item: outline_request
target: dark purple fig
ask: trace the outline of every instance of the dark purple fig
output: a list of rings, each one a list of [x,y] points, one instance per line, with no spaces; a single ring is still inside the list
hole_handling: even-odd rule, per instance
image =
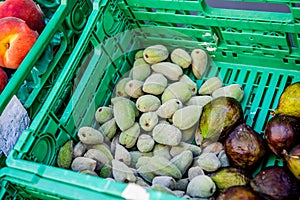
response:
[[[259,172],[250,182],[251,188],[261,196],[267,200],[294,200],[299,199],[300,192],[299,189],[299,185],[296,178],[286,169],[282,167],[278,166],[271,166],[273,167],[268,167]]]
[[[296,145],[299,141],[300,137],[300,122],[299,118],[289,116],[281,115],[276,115],[270,119],[267,124],[264,132],[265,138],[269,147],[276,156],[282,157],[282,152],[284,148],[286,151],[290,151],[292,147]]]
[[[233,186],[228,188],[218,195],[218,196],[216,200],[261,200],[263,199],[250,188],[245,186]]]
[[[226,154],[230,161],[234,166],[246,169],[246,168],[250,168],[259,162],[265,154],[265,147],[263,139],[249,126],[244,123],[236,127],[229,135],[226,140],[224,145]]]
[[[203,143],[208,141],[212,142],[219,141],[224,141],[228,135],[235,127],[243,122],[243,112],[242,108],[240,104],[236,99],[230,97],[226,97],[222,96],[224,97],[219,97],[214,99],[208,103],[204,106],[200,120],[200,132],[203,138]]]

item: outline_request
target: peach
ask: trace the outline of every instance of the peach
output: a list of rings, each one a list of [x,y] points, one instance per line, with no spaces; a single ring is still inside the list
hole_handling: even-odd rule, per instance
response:
[[[24,20],[31,29],[34,30],[38,31],[38,33],[41,33],[45,26],[44,17],[44,15],[42,11],[38,5],[32,0],[7,0],[3,2],[0,2],[0,18],[9,17],[16,17],[21,19]]]
[[[5,71],[1,68],[0,69],[0,94],[2,92],[7,84],[8,80],[8,77]]]
[[[31,30],[24,21],[18,18],[12,17],[8,17],[0,19],[0,66],[13,69],[17,69],[37,39],[39,35],[36,31]]]

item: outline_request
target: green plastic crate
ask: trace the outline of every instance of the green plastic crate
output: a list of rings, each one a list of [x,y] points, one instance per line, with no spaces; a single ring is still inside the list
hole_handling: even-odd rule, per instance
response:
[[[171,48],[183,47],[190,50],[196,47],[201,47],[207,50],[214,62],[206,72],[202,80],[196,81],[199,85],[209,77],[219,75],[225,84],[238,83],[244,88],[245,95],[241,103],[244,111],[246,123],[261,135],[267,122],[271,117],[270,113],[277,105],[280,95],[286,86],[300,80],[300,54],[299,45],[300,39],[299,6],[300,1],[251,1],[263,4],[280,4],[286,6],[291,12],[245,11],[210,7],[203,0],[176,1],[160,0],[148,1],[144,0],[95,1],[92,11],[82,34],[75,46],[70,57],[49,94],[47,99],[31,124],[30,128],[23,132],[14,149],[7,158],[6,164],[12,168],[36,175],[36,183],[48,179],[71,186],[83,187],[87,190],[79,194],[82,198],[86,197],[91,190],[100,196],[104,193],[97,185],[104,180],[100,178],[96,179],[66,170],[57,168],[56,159],[60,147],[69,139],[79,140],[76,135],[78,128],[85,125],[90,126],[96,126],[94,119],[94,112],[101,105],[109,105],[115,84],[132,66],[136,50],[155,44],[163,44]],[[272,155],[266,157],[258,168],[274,165],[281,165],[283,161]],[[59,190],[49,184],[48,189],[43,195]],[[15,188],[19,191],[28,189],[21,184]],[[8,193],[10,189],[3,189],[2,194]],[[165,195],[155,199],[169,199]],[[122,191],[124,184],[115,190]],[[71,193],[69,198],[76,198]]]
[[[127,185],[120,183],[103,179],[99,180],[97,177],[89,176],[85,183],[81,185],[76,183],[76,178],[74,184],[68,180],[64,179],[64,177],[77,177],[78,173],[70,171],[65,172],[61,171],[64,175],[63,177],[53,179],[52,175],[48,177],[46,176],[40,177],[39,173],[31,173],[7,167],[0,169],[0,176],[1,190],[0,195],[1,199],[9,200],[14,199],[24,199],[37,200],[41,199],[45,200],[74,199],[103,199],[118,200],[125,199],[121,197],[123,192],[127,189]],[[180,200],[173,196],[160,193],[161,192],[148,191],[151,199],[159,199],[163,196],[171,200]],[[57,173],[57,169],[49,169],[50,171],[45,172],[49,175]],[[81,175],[84,180],[86,175]]]
[[[53,1],[41,0],[34,1],[41,7],[45,15],[46,26],[29,52],[17,70],[11,70],[8,72],[9,82],[3,91],[0,96],[0,112],[1,114],[13,95],[17,95],[20,99],[24,106],[28,111],[29,116],[33,119],[41,107],[47,96],[50,90],[53,86],[60,72],[64,66],[72,51],[84,27],[88,17],[92,9],[92,4],[90,0],[85,0],[81,1],[77,0],[57,0]]]
[[[88,0],[78,1],[80,0],[69,0],[61,1],[57,0],[53,1],[41,0],[37,0],[36,2],[41,8],[45,15],[46,26],[29,52],[17,70],[7,70],[9,81],[0,96],[0,115],[14,94],[17,96],[27,111],[30,118],[32,120],[38,112],[49,93],[69,57],[72,52],[72,50],[81,34],[92,8],[92,3]],[[4,166],[5,154],[0,154],[1,162],[0,166]]]

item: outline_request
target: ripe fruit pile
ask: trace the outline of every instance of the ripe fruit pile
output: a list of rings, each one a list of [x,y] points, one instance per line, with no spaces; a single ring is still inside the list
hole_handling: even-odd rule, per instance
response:
[[[287,165],[287,166],[297,179],[300,180],[300,82],[296,82],[286,87],[281,95],[277,109],[273,112],[274,115],[268,122],[265,129],[265,137],[268,145],[275,155],[284,159]]]
[[[7,0],[0,3],[0,67],[0,74],[5,74],[0,76],[0,94],[7,83],[8,79],[5,71],[3,68],[17,69],[35,42],[45,26],[43,13],[39,6],[35,4],[34,0]]]
[[[185,50],[178,48],[170,51],[164,45],[153,45],[136,53],[134,65],[127,76],[122,78],[116,85],[113,98],[110,106],[100,106],[94,114],[99,127],[80,127],[78,131],[79,142],[73,145],[73,141],[69,141],[61,148],[57,158],[57,166],[87,174],[122,182],[138,184],[148,189],[160,191],[183,198],[226,199],[242,198],[261,199],[265,197],[272,199],[280,199],[284,198],[293,199],[299,196],[299,187],[296,179],[281,167],[266,169],[253,178],[249,175],[266,154],[266,146],[263,139],[249,126],[244,123],[244,115],[240,102],[243,98],[244,92],[238,84],[223,85],[219,77],[211,77],[198,87],[194,79],[202,79],[208,65],[208,55],[201,49],[196,49],[189,53]],[[191,71],[195,78],[191,78],[184,73]],[[281,189],[277,190],[275,184],[280,183]],[[269,182],[261,181],[262,177]]]

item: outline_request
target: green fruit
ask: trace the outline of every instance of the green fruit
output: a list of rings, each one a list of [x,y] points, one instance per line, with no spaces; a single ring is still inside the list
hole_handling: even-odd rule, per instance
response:
[[[198,122],[202,112],[202,106],[192,105],[191,106],[187,106],[177,110],[173,115],[172,117],[172,121],[175,126],[181,130],[186,130],[192,127]]]
[[[153,139],[150,135],[145,134],[141,134],[138,139],[137,142],[137,147],[139,151],[143,153],[148,152],[150,152],[153,148],[155,143]]]
[[[147,165],[150,161],[151,157],[147,156],[141,156],[137,161],[136,165],[134,166],[137,168],[141,167],[143,165]]]
[[[173,63],[175,63],[182,67],[184,69],[189,67],[192,62],[192,59],[190,55],[184,50],[180,48],[178,48],[173,50],[170,56]]]
[[[239,84],[230,84],[230,85],[222,87],[213,91],[212,96],[214,98],[216,98],[222,96],[230,97],[234,98],[238,101],[240,102],[242,99],[244,95],[244,92]]]
[[[131,80],[127,82],[125,86],[125,90],[126,94],[133,98],[137,98],[143,95],[144,94],[142,90],[143,84],[143,82],[138,80]]]
[[[131,80],[131,78],[127,77],[125,78],[123,78],[117,82],[115,89],[116,96],[128,97],[128,95],[125,91],[125,87],[127,83],[127,82]]]
[[[158,63],[159,62],[163,61],[168,58],[169,54],[169,52],[167,48],[165,46],[161,45],[154,45],[146,48],[143,52],[143,57],[146,62],[150,64]]]
[[[104,164],[99,173],[99,176],[103,178],[111,178],[113,177],[112,172],[112,166],[111,164],[107,165],[109,164]]]
[[[176,196],[175,195],[175,193],[170,189],[163,185],[158,184],[154,184],[150,187],[151,189],[152,190],[153,190],[168,194]]]
[[[164,118],[171,118],[174,113],[179,109],[183,107],[183,105],[181,101],[177,99],[171,99],[165,102],[158,108],[156,112],[159,117]]]
[[[200,120],[200,131],[203,138],[203,142],[208,141],[223,141],[228,135],[235,127],[243,122],[243,111],[241,106],[238,101],[233,98],[229,97],[219,97],[214,99],[203,107],[202,114]]]
[[[159,98],[153,95],[149,94],[147,94],[139,97],[136,102],[136,106],[139,111],[144,112],[151,112],[155,111],[160,107],[161,103]]]
[[[181,67],[176,64],[169,62],[161,62],[152,65],[151,68],[154,72],[163,74],[166,78],[172,81],[178,81],[180,77],[183,73],[183,71]]]
[[[189,168],[188,173],[188,178],[190,181],[194,178],[200,175],[205,175],[205,173],[202,168],[198,166],[194,166],[194,167]]]
[[[153,155],[156,156],[162,156],[168,159],[171,159],[170,150],[170,146],[157,143],[156,143],[153,150]]]
[[[91,127],[81,127],[78,131],[78,136],[80,141],[85,144],[99,144],[103,143],[104,138],[102,134],[97,130]]]
[[[184,74],[180,77],[179,81],[187,83],[192,95],[196,95],[197,93],[197,88],[198,90],[196,82],[193,81],[190,77],[185,74]]]
[[[208,103],[213,99],[212,97],[207,95],[208,96],[193,96],[184,104],[189,105],[195,105],[202,106],[202,107],[206,105]]]
[[[134,63],[134,65],[130,72],[130,74],[131,78],[135,80],[144,81],[151,73],[151,69],[149,64],[144,61],[144,59],[140,58],[141,59],[137,59]]]
[[[98,174],[94,171],[87,169],[81,171],[78,173],[85,174],[94,176],[98,176]]]
[[[113,105],[113,109],[114,117],[119,128],[123,131],[124,131],[129,128],[132,127],[135,121],[135,111],[129,100],[125,98],[120,97],[120,99],[114,102]]]
[[[69,140],[61,147],[59,153],[58,152],[57,162],[58,166],[62,168],[70,168],[72,161],[73,157],[72,154],[73,148],[73,144],[72,140]]]
[[[103,151],[96,149],[89,149],[84,155],[84,157],[92,159],[97,161],[97,169],[101,169],[105,163],[106,164],[111,165],[111,159],[112,161],[111,157],[108,157]]]
[[[153,130],[153,138],[157,143],[161,144],[174,146],[179,144],[180,143],[182,138],[182,134],[180,130],[174,126],[173,125],[163,124],[159,124],[155,126]]]
[[[136,144],[138,137],[140,133],[140,127],[138,123],[136,122],[135,122],[132,127],[129,128],[124,131],[121,132],[119,139],[119,143],[123,145],[127,148],[131,148],[132,147]]]
[[[182,142],[186,142],[191,143],[194,139],[195,134],[196,130],[197,128],[198,130],[198,123],[195,124],[195,125],[190,128],[185,130],[181,130],[182,134]]]
[[[136,59],[133,64],[133,68],[136,67],[143,65],[146,65],[151,66],[142,58],[138,58],[140,59]]]
[[[140,118],[139,121],[140,126],[143,130],[148,131],[152,131],[154,127],[158,124],[158,117],[156,113],[154,112],[146,112],[148,113],[143,113]]]
[[[175,82],[171,84],[164,90],[164,91],[161,97],[162,103],[164,103],[169,100],[172,99],[177,99],[181,101],[183,103],[187,102],[191,97],[192,96],[191,92],[187,83],[183,82]]]
[[[207,94],[207,95],[211,94],[216,90],[222,87],[223,83],[222,82],[218,77],[212,77],[208,79],[201,85],[201,87],[199,89],[198,93],[203,95]]]
[[[218,190],[221,192],[226,189],[232,186],[241,185],[247,185],[250,181],[251,180],[249,176],[247,175],[245,171],[237,168],[231,167],[227,167],[229,168],[222,168],[216,172],[212,173],[211,176],[212,180],[214,181],[217,186]]]
[[[102,107],[99,107],[95,113],[95,118],[98,123],[102,124],[113,118],[113,111],[111,107],[104,106],[100,106]]]
[[[143,85],[143,86],[142,90],[146,93],[152,94],[154,95],[158,95],[162,94],[166,87],[167,87],[168,81],[166,77],[163,74],[159,73],[153,73],[146,79]]]
[[[127,149],[123,146],[119,144],[116,144],[115,154],[114,158],[117,160],[122,162],[128,166],[131,164],[131,155]]]
[[[189,182],[189,179],[187,178],[183,178],[181,179],[180,179],[176,182],[175,187],[176,190],[179,190],[186,191],[187,186]]]
[[[191,180],[187,187],[187,194],[191,196],[192,197],[196,197],[205,198],[210,197],[214,194],[216,190],[216,186],[212,179],[209,176],[205,175],[199,175]]]
[[[176,146],[172,146],[170,150],[170,154],[174,157],[182,152],[186,150],[190,150],[193,154],[193,156],[199,156],[201,153],[202,152],[202,148],[196,145],[187,143],[185,142],[181,142]]]
[[[283,155],[286,162],[287,166],[289,169],[299,181],[300,179],[300,144],[299,144],[292,148],[292,149],[289,153],[285,150],[283,151]]]
[[[197,162],[198,166],[200,167],[207,172],[213,172],[217,170],[221,167],[221,163],[216,154],[212,153],[202,153],[198,158],[196,162]]]
[[[94,171],[96,168],[97,161],[93,159],[84,157],[77,157],[72,161],[71,168],[74,171],[80,172],[78,171],[89,170]]]
[[[136,180],[136,176],[134,174],[133,170],[130,168],[125,164],[124,163],[114,159],[113,161],[112,159],[112,173],[115,180],[119,182],[135,182]]]
[[[106,137],[111,140],[113,138],[117,131],[117,126],[115,118],[113,118],[109,120],[100,126],[98,130]]]
[[[174,178],[169,176],[156,176],[152,181],[152,185],[161,185],[173,190],[175,187],[176,182]]]
[[[274,113],[277,114],[290,115],[288,116],[300,117],[300,82],[297,82],[290,85],[286,88],[285,89],[281,95],[279,101],[278,106],[275,110]]]
[[[208,57],[205,51],[201,49],[194,49],[191,54],[192,60],[192,71],[194,75],[197,79],[201,79],[203,75],[206,70],[208,63]]]
[[[135,55],[135,59],[143,58],[143,51],[145,50],[140,50],[138,51],[137,51]]]
[[[93,149],[99,150],[104,153],[107,158],[111,161],[113,158],[112,154],[109,148],[109,146],[103,143],[104,144],[97,144],[92,146],[92,150]]]
[[[136,168],[136,164],[137,164],[139,158],[143,156],[152,157],[153,153],[151,152],[143,153],[139,151],[129,151],[131,158],[131,159],[130,167],[132,167]]]
[[[147,181],[151,183],[155,176],[156,176],[153,172],[150,165],[146,164],[143,164],[145,165],[141,165],[140,167],[137,167],[137,171],[142,178]]]
[[[193,153],[191,151],[187,150],[186,150],[182,152],[181,153],[174,157],[170,160],[171,162],[172,163],[180,170],[182,174],[185,174],[188,168],[189,168],[193,161]]]
[[[81,142],[80,141],[74,146],[73,151],[73,156],[74,158],[78,157],[83,156],[86,150],[86,146]]]
[[[175,178],[181,178],[182,176],[181,171],[173,164],[166,158],[162,156],[153,156],[148,164],[150,167],[148,168],[152,169],[153,173],[160,176],[169,176]]]

